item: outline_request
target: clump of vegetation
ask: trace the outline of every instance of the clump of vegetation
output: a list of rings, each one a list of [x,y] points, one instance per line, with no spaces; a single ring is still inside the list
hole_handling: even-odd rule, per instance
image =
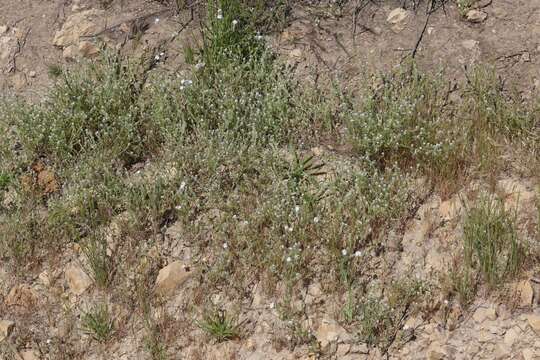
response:
[[[225,310],[219,309],[215,310],[210,310],[203,315],[203,319],[196,324],[207,334],[218,342],[221,342],[234,339],[240,337],[240,326],[234,318],[226,314]]]
[[[103,343],[109,340],[112,336],[114,332],[114,322],[112,317],[106,304],[99,304],[83,314],[81,319],[82,329],[96,341]]]
[[[388,295],[384,297],[379,297],[369,296],[359,305],[359,335],[362,340],[371,345],[377,346],[386,352],[393,343],[399,339],[400,333],[407,318],[411,313],[417,307],[423,302],[423,296],[428,293],[428,288],[424,282],[413,280],[405,280],[397,282],[389,288]]]
[[[360,156],[380,166],[391,166],[398,163],[401,167],[416,167],[425,171],[443,168],[454,150],[455,144],[451,134],[451,126],[446,109],[448,92],[441,78],[431,77],[420,72],[414,64],[409,64],[388,75],[384,75],[379,79],[380,83],[369,88],[358,108],[349,115],[347,124],[351,142]]]
[[[487,284],[492,288],[499,286],[507,279],[517,275],[524,262],[525,250],[519,241],[515,226],[514,217],[504,206],[501,202],[490,197],[484,196],[468,210],[463,228],[464,254],[464,267],[480,274]]]

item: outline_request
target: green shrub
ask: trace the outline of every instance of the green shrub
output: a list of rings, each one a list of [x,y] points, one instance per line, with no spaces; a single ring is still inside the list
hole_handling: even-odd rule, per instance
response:
[[[449,122],[445,118],[445,88],[439,78],[432,78],[419,72],[414,64],[402,67],[388,75],[383,75],[380,79],[380,85],[370,87],[356,110],[349,115],[347,122],[350,140],[356,151],[360,156],[379,165],[388,165],[413,166],[425,170],[435,167],[444,165],[445,158],[452,151],[454,144],[452,139],[448,137]]]

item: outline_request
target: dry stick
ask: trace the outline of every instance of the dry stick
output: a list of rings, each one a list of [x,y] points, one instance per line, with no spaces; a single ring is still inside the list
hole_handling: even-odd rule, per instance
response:
[[[17,47],[11,59],[11,64],[8,70],[8,73],[14,72],[17,70],[16,63],[16,58],[19,56],[27,41],[28,36],[32,28],[28,28],[28,29],[22,39],[22,40],[17,39]]]
[[[433,0],[431,1],[430,10],[431,11],[428,11],[425,23],[424,22],[424,26],[418,38],[412,53],[412,58],[414,59],[416,55],[420,44],[426,31],[430,18],[431,14],[433,13],[431,10],[432,8],[433,10]]]

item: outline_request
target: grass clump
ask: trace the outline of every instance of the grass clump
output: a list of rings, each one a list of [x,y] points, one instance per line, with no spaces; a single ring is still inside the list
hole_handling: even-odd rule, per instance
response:
[[[114,324],[113,319],[106,304],[100,304],[82,314],[81,322],[83,331],[89,335],[95,340],[101,343],[108,341],[112,336],[114,332]]]
[[[483,196],[474,206],[468,209],[463,229],[464,253],[464,267],[480,274],[490,288],[496,288],[508,278],[516,276],[521,268],[524,261],[525,251],[523,247],[519,242],[513,215],[505,209],[501,201],[489,197]]]
[[[399,334],[408,316],[415,310],[414,307],[419,306],[428,291],[427,284],[416,280],[403,280],[397,282],[389,288],[388,294],[384,297],[369,296],[359,305],[359,336],[361,340],[371,345],[379,347],[385,354],[395,341],[399,339]]]
[[[240,326],[234,318],[226,314],[224,310],[220,309],[216,310],[211,310],[203,315],[203,319],[201,321],[197,321],[197,324],[205,333],[218,342],[222,342],[240,337]]]

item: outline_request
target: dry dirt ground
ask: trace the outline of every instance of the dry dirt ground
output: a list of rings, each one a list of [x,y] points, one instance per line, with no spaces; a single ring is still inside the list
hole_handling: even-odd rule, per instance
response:
[[[321,5],[315,1],[295,6],[288,25],[270,39],[275,49],[309,81],[324,84],[327,79],[337,79],[354,90],[363,75],[374,70],[386,70],[396,66],[415,50],[419,65],[429,69],[443,69],[457,80],[465,77],[465,67],[480,63],[492,64],[526,98],[540,89],[540,0],[480,0],[481,18],[475,22],[465,19],[452,1],[427,17],[424,4],[417,8],[411,2],[395,18],[389,16],[403,1],[351,1],[342,8]],[[69,66],[83,57],[94,57],[101,41],[118,46],[127,54],[147,52],[165,54],[158,70],[184,72],[183,49],[200,38],[198,14],[184,10],[177,14],[157,2],[139,0],[119,2],[106,9],[97,1],[41,0],[0,0],[0,87],[2,94],[38,101],[52,82],[49,72],[56,66]],[[100,292],[90,291],[87,276],[82,273],[76,260],[80,255],[75,248],[63,255],[58,268],[43,269],[17,278],[12,277],[0,266],[0,318],[14,322],[3,342],[16,353],[14,359],[145,359],[141,324],[130,320],[130,314],[119,308],[118,317],[126,327],[113,343],[98,346],[72,322],[67,314],[81,308]],[[515,286],[519,291],[509,290],[514,301],[479,298],[467,313],[443,302],[438,317],[427,319],[411,317],[406,325],[411,331],[410,341],[383,357],[411,359],[540,359],[540,295],[536,275],[531,273]],[[315,359],[307,345],[291,349],[279,342],[284,328],[270,300],[255,289],[247,318],[252,334],[246,339],[216,344],[204,342],[201,331],[184,325],[183,310],[187,305],[180,291],[162,306],[179,336],[169,354],[174,359]],[[421,279],[451,266],[452,240],[460,236],[460,193],[446,199],[426,193],[426,200],[406,226],[405,235],[400,239],[402,251],[390,257],[388,268],[396,272],[414,269]],[[315,284],[306,291],[306,302],[314,309],[307,322],[328,359],[376,359],[384,356],[379,351],[353,343],[349,332],[333,319],[337,309],[321,295],[319,285]],[[505,173],[494,186],[511,207],[519,201],[519,227],[524,231],[535,226],[535,182]],[[175,241],[173,228],[168,235],[173,248]],[[190,283],[184,291],[193,291],[197,283]]]

